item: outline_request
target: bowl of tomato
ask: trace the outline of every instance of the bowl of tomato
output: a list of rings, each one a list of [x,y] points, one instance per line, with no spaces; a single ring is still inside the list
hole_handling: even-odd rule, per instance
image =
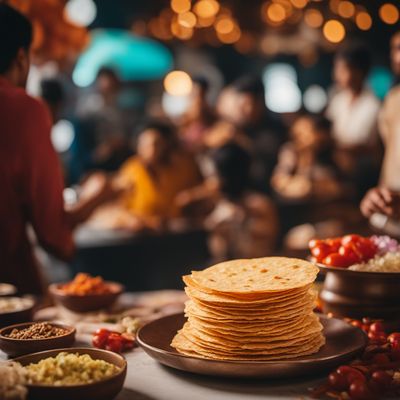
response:
[[[311,253],[311,259],[319,266],[321,274],[325,275],[323,287],[320,293],[320,297],[324,313],[331,313],[337,316],[355,318],[369,317],[375,319],[400,320],[400,272],[383,272],[376,268],[367,268],[381,257],[382,251],[377,240],[370,238],[352,234],[337,238],[331,238],[323,240],[312,240],[309,245]]]

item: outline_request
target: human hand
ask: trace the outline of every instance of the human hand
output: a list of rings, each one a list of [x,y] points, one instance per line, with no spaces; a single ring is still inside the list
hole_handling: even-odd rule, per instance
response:
[[[396,216],[400,214],[400,195],[389,190],[389,189],[381,187],[376,187],[369,190],[361,202],[360,207],[361,211],[364,216],[369,218],[372,214],[376,213],[380,213],[389,216]]]

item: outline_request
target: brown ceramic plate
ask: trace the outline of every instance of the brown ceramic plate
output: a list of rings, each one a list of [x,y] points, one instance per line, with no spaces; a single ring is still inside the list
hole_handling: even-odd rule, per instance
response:
[[[72,346],[75,340],[76,329],[71,326],[49,322],[53,326],[67,330],[68,332],[63,335],[51,338],[35,339],[14,339],[7,336],[14,328],[23,329],[35,324],[35,322],[12,325],[4,328],[0,330],[0,348],[3,352],[12,357],[18,356],[35,352],[68,347]]]
[[[110,307],[117,299],[124,290],[123,285],[115,282],[105,282],[111,289],[111,293],[102,294],[80,295],[75,295],[65,294],[60,288],[63,284],[54,284],[50,285],[49,290],[55,302],[72,311],[80,313],[96,311]]]
[[[87,348],[69,348],[65,349],[52,350],[27,355],[14,359],[24,366],[32,363],[36,363],[43,359],[50,357],[55,357],[58,353],[63,352],[83,354],[87,354],[94,359],[99,359],[113,364],[119,367],[121,371],[109,378],[101,381],[89,384],[69,386],[31,385],[27,385],[29,393],[28,400],[111,400],[116,397],[118,393],[122,390],[126,376],[127,368],[127,362],[121,355],[104,350]]]
[[[13,324],[15,324],[30,321],[32,320],[33,311],[35,304],[34,300],[30,298],[12,297],[0,297],[0,301],[4,300],[19,299],[25,303],[23,307],[19,308],[14,311],[4,312],[0,312],[0,328]]]
[[[321,316],[321,322],[324,327],[324,334],[326,338],[326,344],[315,354],[290,360],[280,361],[216,361],[182,355],[169,345],[178,330],[182,328],[185,318],[183,314],[174,314],[149,323],[138,331],[137,338],[139,344],[147,354],[162,364],[181,370],[205,375],[248,378],[284,378],[317,374],[346,362],[357,356],[365,348],[367,341],[366,335],[359,329],[338,319]]]

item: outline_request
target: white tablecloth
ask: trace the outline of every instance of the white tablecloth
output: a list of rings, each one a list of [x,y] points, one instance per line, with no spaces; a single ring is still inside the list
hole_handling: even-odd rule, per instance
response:
[[[307,392],[309,387],[315,387],[320,381],[304,379],[285,381],[235,380],[209,377],[186,373],[162,366],[138,348],[133,351],[125,354],[128,364],[128,370],[124,388],[115,400],[239,400],[249,399],[278,400],[308,399]],[[6,360],[6,355],[0,351],[0,359]]]

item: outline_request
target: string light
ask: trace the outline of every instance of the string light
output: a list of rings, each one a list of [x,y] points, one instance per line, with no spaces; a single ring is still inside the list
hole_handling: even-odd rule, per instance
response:
[[[381,6],[379,10],[379,14],[382,21],[386,23],[391,25],[396,23],[398,21],[399,17],[399,11],[397,7],[391,3],[386,3]]]
[[[194,13],[193,13],[189,11],[178,15],[178,23],[183,27],[188,28],[192,28],[196,25],[197,19]]]
[[[335,13],[338,13],[339,5],[341,1],[342,0],[330,0],[329,5],[331,11]]]
[[[306,7],[306,6],[308,2],[308,0],[291,0],[292,5],[295,7],[300,9]]]
[[[231,32],[232,32],[235,27],[235,25],[232,19],[228,17],[222,17],[216,22],[215,27],[216,31],[222,34],[228,34]]]
[[[215,21],[215,16],[213,16],[208,18],[198,17],[197,20],[197,26],[200,27],[208,27],[213,25]]]
[[[344,38],[346,34],[345,28],[341,22],[336,20],[328,20],[324,25],[323,29],[323,33],[325,37],[328,41],[333,43],[337,43],[341,42]]]
[[[370,29],[372,25],[372,19],[370,15],[366,12],[362,11],[357,14],[355,20],[357,26],[360,30],[364,30],[365,31]]]
[[[210,18],[216,16],[220,8],[220,7],[219,3],[215,0],[200,0],[195,4],[194,9],[195,13],[200,17],[203,18]]]
[[[178,70],[174,70],[167,74],[164,80],[164,87],[166,92],[171,95],[176,96],[186,96],[191,92],[192,88],[192,81],[190,76],[186,72]]]
[[[281,4],[277,3],[273,3],[268,6],[267,11],[267,16],[269,20],[273,22],[278,23],[282,22],[286,17],[286,13],[285,9]]]
[[[338,6],[338,13],[341,17],[346,18],[351,18],[355,13],[355,8],[354,4],[349,1],[345,0],[346,1],[341,1]]]
[[[310,9],[305,12],[304,19],[307,25],[313,28],[319,28],[323,23],[323,17],[320,11],[316,9]]]
[[[177,19],[174,19],[171,24],[171,31],[174,36],[179,39],[184,40],[188,40],[192,38],[193,34],[193,28],[184,27],[178,23]]]
[[[238,42],[241,37],[241,31],[239,27],[235,24],[233,29],[230,33],[223,34],[217,31],[217,36],[220,41],[225,44],[232,44]]]
[[[191,7],[191,3],[190,0],[171,0],[171,9],[175,12],[179,14],[179,13],[183,13],[189,11]]]

